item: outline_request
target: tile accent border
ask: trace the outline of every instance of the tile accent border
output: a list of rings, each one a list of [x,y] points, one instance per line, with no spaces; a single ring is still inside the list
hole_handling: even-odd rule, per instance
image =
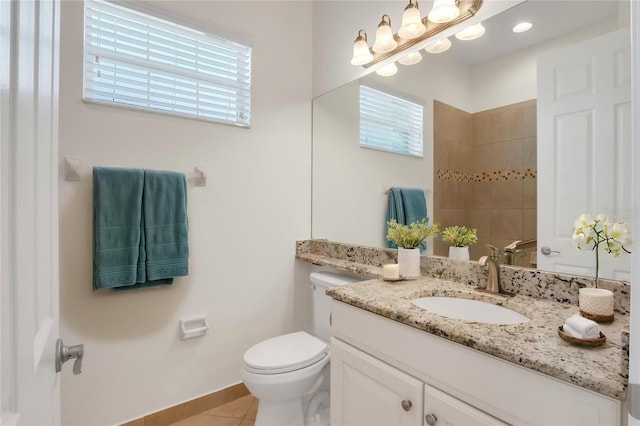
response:
[[[179,404],[122,424],[121,426],[166,426],[192,416],[236,400],[250,393],[243,383],[239,383],[226,388],[183,403]]]
[[[438,169],[436,173],[438,179],[461,182],[489,182],[502,181],[521,180],[529,178],[532,179],[537,179],[537,168],[529,168],[527,169],[519,169],[474,173],[464,172],[449,170]]]

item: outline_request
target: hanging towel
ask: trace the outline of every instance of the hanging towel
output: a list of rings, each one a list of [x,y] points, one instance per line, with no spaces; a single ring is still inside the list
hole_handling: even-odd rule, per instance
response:
[[[94,172],[94,290],[109,288],[125,290],[173,283],[173,277],[188,275],[188,230],[186,206],[186,179],[184,174],[173,172],[95,167]]]
[[[419,222],[423,219],[429,220],[427,213],[426,202],[423,189],[407,188],[390,188],[387,212],[385,224],[394,218],[400,224],[407,225],[415,222]],[[420,245],[421,253],[426,247],[426,243],[424,240]],[[391,248],[398,248],[393,242],[389,241],[387,245]],[[385,231],[388,232],[388,225],[385,225]]]
[[[135,169],[94,167],[93,172],[94,275],[93,282],[93,290],[133,285],[137,282],[139,273],[138,262],[140,256],[140,248],[142,212],[142,201],[144,181],[144,174],[142,169]]]
[[[187,205],[187,191],[185,175],[177,172],[145,170],[143,205],[144,219],[144,232],[146,248],[146,279],[152,281],[188,275],[188,257],[189,253],[188,240]]]

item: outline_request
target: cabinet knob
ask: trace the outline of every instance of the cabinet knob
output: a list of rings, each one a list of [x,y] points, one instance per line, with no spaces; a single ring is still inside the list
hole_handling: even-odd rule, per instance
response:
[[[403,400],[401,403],[402,408],[407,412],[412,408],[412,404],[410,400]]]
[[[427,414],[425,417],[425,419],[426,423],[430,426],[435,426],[437,422],[437,418],[435,414]]]

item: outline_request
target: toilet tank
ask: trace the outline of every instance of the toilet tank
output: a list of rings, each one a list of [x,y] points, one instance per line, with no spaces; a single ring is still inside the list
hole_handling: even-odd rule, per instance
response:
[[[314,272],[310,274],[310,279],[313,292],[314,326],[314,332],[315,336],[329,342],[331,334],[330,316],[331,310],[331,297],[325,294],[327,288],[335,286],[348,284],[354,282],[366,280],[367,278],[333,272]]]

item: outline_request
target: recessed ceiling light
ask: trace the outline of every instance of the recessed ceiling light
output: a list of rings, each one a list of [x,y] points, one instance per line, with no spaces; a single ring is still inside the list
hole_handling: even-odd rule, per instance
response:
[[[512,31],[515,33],[519,33],[527,31],[532,28],[532,23],[528,22],[521,22],[513,27]]]

